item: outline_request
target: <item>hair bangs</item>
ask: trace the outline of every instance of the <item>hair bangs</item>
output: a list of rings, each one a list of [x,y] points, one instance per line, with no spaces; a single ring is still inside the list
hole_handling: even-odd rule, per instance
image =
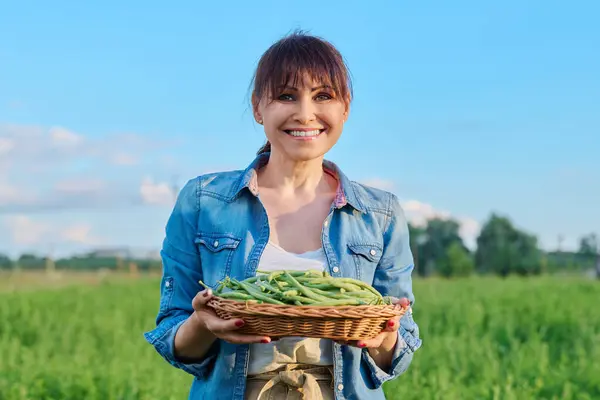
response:
[[[297,87],[303,84],[306,77],[312,80],[311,84],[327,86],[332,90],[336,98],[349,105],[352,97],[352,89],[348,69],[341,55],[333,45],[319,38],[299,33],[295,33],[278,41],[267,50],[259,62],[254,79],[253,100],[255,106],[265,95],[271,100],[277,98],[285,87]]]

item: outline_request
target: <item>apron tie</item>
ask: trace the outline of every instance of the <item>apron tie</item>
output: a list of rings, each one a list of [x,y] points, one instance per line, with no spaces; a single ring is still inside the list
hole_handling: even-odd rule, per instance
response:
[[[283,383],[289,388],[293,388],[302,394],[302,399],[307,400],[321,400],[323,399],[320,387],[313,372],[322,371],[322,367],[303,369],[295,369],[296,365],[287,365],[284,370],[268,374],[263,374],[259,377],[269,379],[264,375],[267,375],[271,378],[264,386],[258,395],[257,400],[269,400],[268,391],[279,383]]]

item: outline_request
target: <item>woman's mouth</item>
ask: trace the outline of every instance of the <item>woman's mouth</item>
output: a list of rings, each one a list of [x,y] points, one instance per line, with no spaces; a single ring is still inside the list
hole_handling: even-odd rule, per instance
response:
[[[284,130],[284,132],[293,137],[298,138],[308,138],[306,139],[318,137],[319,135],[325,131],[325,129],[315,129],[311,130]]]

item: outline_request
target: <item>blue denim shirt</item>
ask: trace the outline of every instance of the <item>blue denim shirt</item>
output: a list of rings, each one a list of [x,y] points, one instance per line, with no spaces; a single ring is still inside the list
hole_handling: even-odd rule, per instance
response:
[[[257,170],[268,161],[269,153],[258,156],[245,170],[206,174],[188,181],[181,191],[166,226],[166,236],[162,246],[163,275],[160,286],[160,302],[155,328],[144,334],[145,338],[166,361],[194,376],[189,399],[244,400],[249,355],[249,345],[235,345],[218,339],[203,359],[193,363],[182,363],[174,357],[174,338],[179,327],[193,313],[192,298],[203,289],[199,284],[199,279],[213,287],[227,276],[242,279],[254,276],[262,253],[270,236],[267,216],[257,191]],[[393,194],[351,181],[331,162],[324,160],[324,169],[335,175],[339,182],[338,193],[322,228],[322,244],[327,260],[329,273],[335,277],[349,277],[369,283],[384,295],[407,298],[414,304],[412,284],[413,259],[410,248],[407,222],[398,200]],[[402,317],[392,364],[390,370],[382,370],[377,366],[367,350],[334,343],[334,391],[336,400],[353,399],[385,399],[381,384],[407,371],[415,352],[421,345],[418,328],[410,311]]]

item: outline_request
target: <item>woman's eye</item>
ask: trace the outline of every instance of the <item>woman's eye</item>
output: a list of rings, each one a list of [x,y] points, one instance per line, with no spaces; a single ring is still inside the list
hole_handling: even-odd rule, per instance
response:
[[[332,98],[332,96],[326,93],[323,93],[316,96],[316,100],[321,101],[323,101],[328,100]]]
[[[279,100],[284,101],[289,101],[293,100],[293,97],[289,94],[281,94],[278,98]]]

